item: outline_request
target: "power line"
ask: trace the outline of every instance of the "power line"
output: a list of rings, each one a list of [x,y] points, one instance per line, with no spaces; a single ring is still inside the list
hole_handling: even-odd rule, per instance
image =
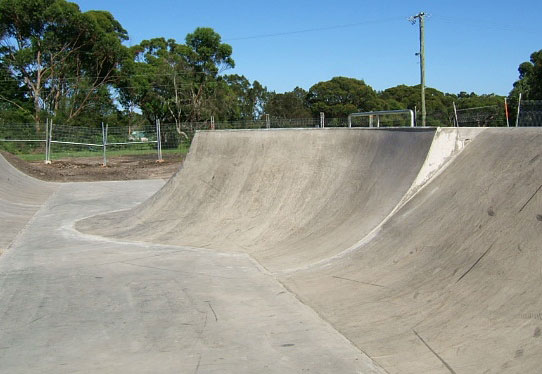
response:
[[[383,19],[375,20],[370,20],[361,22],[345,24],[314,28],[274,33],[254,35],[250,36],[239,37],[231,38],[224,39],[224,41],[233,41],[255,39],[267,38],[299,34],[322,31],[325,31],[339,29],[355,27],[359,26],[384,23],[401,20],[404,17],[396,17],[392,18]]]

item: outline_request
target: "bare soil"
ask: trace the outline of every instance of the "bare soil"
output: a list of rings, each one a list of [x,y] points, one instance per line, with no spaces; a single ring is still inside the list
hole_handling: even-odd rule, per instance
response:
[[[41,161],[27,162],[12,154],[1,151],[2,155],[14,166],[24,173],[44,181],[65,182],[114,181],[121,180],[152,179],[169,179],[174,173],[180,169],[183,159],[182,155],[164,155],[164,162],[156,162],[156,156],[151,154],[147,155],[129,155],[112,157],[108,159],[107,167],[102,166],[102,157],[86,157],[70,158],[55,160],[48,165]]]

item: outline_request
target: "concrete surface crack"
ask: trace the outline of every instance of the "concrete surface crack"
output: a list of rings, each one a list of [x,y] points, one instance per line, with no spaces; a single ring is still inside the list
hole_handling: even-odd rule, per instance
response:
[[[531,201],[542,188],[542,183],[538,188],[527,201],[521,208],[518,213],[521,213],[524,209]]]
[[[345,280],[362,284],[367,285],[383,288],[387,288],[386,287],[381,285],[367,282],[364,282],[352,279],[336,276],[332,276],[333,278]]]
[[[218,322],[217,314],[216,313],[212,306],[212,304],[208,301],[206,301],[214,316],[215,320],[215,322]]]
[[[145,265],[135,264],[127,262],[121,261],[118,262],[127,265],[129,265],[137,267],[153,269],[170,272],[179,273],[183,273],[185,272],[169,269]]]
[[[195,369],[194,374],[197,374],[198,373],[201,362],[202,356],[200,353],[199,356],[196,368]]]
[[[427,347],[452,374],[456,374],[456,373],[453,369],[437,352],[433,350],[423,338],[413,329],[412,331],[423,344]]]
[[[457,279],[456,283],[457,283],[463,279],[477,264],[481,261],[483,257],[485,257],[488,252],[489,252],[496,242],[495,240],[486,250],[474,263],[462,276]]]

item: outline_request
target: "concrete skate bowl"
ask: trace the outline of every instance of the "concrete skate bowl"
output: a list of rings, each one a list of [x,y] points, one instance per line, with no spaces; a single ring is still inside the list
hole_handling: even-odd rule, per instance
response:
[[[16,169],[0,154],[0,234],[0,254],[6,249],[31,218],[40,208],[57,188],[56,184],[41,181],[28,176]]]
[[[479,133],[460,154],[455,146],[467,139],[456,136],[454,145],[440,155],[439,149],[447,144],[432,130],[396,130],[333,129],[268,131],[199,132],[182,170],[154,197],[132,210],[89,218],[76,225],[81,231],[115,238],[210,248],[222,251],[245,251],[254,257],[304,302],[312,308],[389,373],[537,373],[542,369],[542,131],[538,129],[488,129]]]
[[[383,220],[394,208],[409,189],[420,169],[429,150],[435,133],[433,129],[372,131],[365,129],[298,130],[198,132],[182,169],[152,199],[132,210],[93,218],[80,222],[77,226],[81,231],[118,238],[250,253],[270,270],[277,271],[303,266],[325,259],[355,244]]]

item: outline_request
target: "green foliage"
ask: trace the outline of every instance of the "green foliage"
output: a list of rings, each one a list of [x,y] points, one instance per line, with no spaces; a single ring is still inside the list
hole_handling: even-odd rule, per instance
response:
[[[307,96],[308,92],[297,86],[293,91],[282,93],[271,93],[265,105],[265,112],[273,117],[280,118],[310,118],[312,114],[307,102]]]
[[[81,12],[76,4],[62,0],[0,0],[0,40],[2,44],[0,51],[0,57],[10,73],[11,78],[18,81],[19,87],[24,87],[26,96],[32,103],[32,115],[35,122],[40,124],[43,110],[50,116],[59,115],[67,121],[71,121],[83,112],[95,96],[103,96],[100,89],[113,83],[117,64],[126,52],[121,42],[127,39],[127,33],[110,13],[102,11]]]
[[[542,100],[542,50],[533,52],[530,57],[530,61],[521,63],[518,69],[519,73],[519,80],[514,83],[514,87],[509,96],[512,97],[517,97],[521,92],[523,98],[529,100]]]
[[[221,36],[211,28],[199,27],[187,35],[183,43],[161,37],[143,41],[138,45],[128,48],[122,44],[128,37],[127,32],[109,12],[96,10],[82,13],[77,4],[64,0],[0,0],[0,123],[35,121],[37,132],[46,117],[65,124],[91,126],[106,122],[110,125],[142,129],[153,127],[156,120],[176,125],[164,128],[164,136],[183,140],[182,123],[209,120],[212,115],[216,121],[235,120],[246,121],[261,118],[264,113],[283,119],[317,117],[321,111],[329,118],[343,118],[354,112],[399,109],[417,109],[418,115],[421,107],[420,86],[401,85],[377,92],[362,80],[340,76],[315,84],[307,91],[298,87],[287,93],[271,93],[258,81],[251,82],[244,75],[223,73],[235,66],[232,47],[222,41]],[[477,95],[473,93],[446,94],[428,86],[425,93],[429,125],[452,125],[454,103],[461,109],[503,105],[503,97],[495,95]],[[542,50],[532,54],[529,61],[519,65],[519,78],[510,94],[511,114],[520,91],[525,99],[542,99]]]
[[[235,74],[233,75],[225,75],[223,78],[230,90],[231,100],[228,104],[231,109],[231,116],[219,116],[223,119],[239,120],[247,120],[260,118],[264,112],[264,107],[269,95],[268,90],[257,81],[251,82],[244,76]]]
[[[202,72],[212,77],[216,77],[219,72],[235,67],[235,63],[231,56],[232,54],[232,47],[226,43],[222,43],[220,35],[211,28],[198,27],[194,32],[186,35],[186,46],[185,51],[188,64],[197,72]]]
[[[385,104],[373,89],[363,81],[352,78],[340,77],[334,77],[329,81],[317,83],[310,88],[307,97],[307,102],[312,111],[315,115],[320,112],[324,112],[327,117],[347,117],[350,113],[384,109]]]
[[[236,114],[230,107],[235,104],[236,99],[227,84],[227,80],[218,75],[222,71],[234,66],[231,46],[221,42],[221,36],[210,28],[198,28],[192,33],[187,35],[185,44],[179,44],[173,39],[157,38],[143,41],[130,49],[130,57],[123,62],[121,72],[122,78],[119,85],[120,101],[127,110],[131,111],[140,109],[151,124],[156,120],[175,123],[180,133],[181,122],[207,119],[212,115],[230,118]],[[237,114],[241,115],[247,108],[241,108]]]

